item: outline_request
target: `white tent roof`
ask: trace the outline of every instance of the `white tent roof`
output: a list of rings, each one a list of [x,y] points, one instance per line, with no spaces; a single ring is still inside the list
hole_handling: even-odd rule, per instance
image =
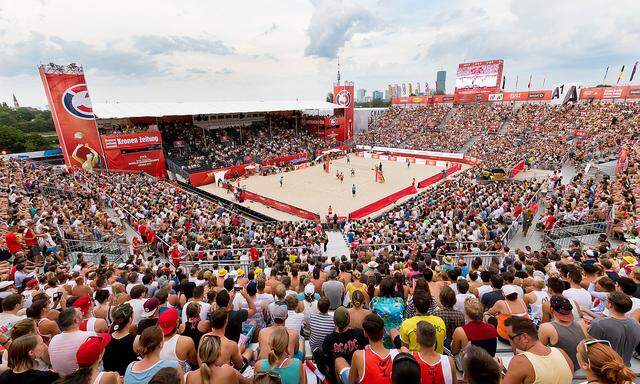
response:
[[[318,110],[339,109],[344,108],[340,105],[322,101],[294,101],[267,101],[233,102],[229,101],[215,102],[155,102],[145,103],[93,103],[93,111],[98,119],[142,117],[183,116],[192,115],[263,112],[303,110]]]

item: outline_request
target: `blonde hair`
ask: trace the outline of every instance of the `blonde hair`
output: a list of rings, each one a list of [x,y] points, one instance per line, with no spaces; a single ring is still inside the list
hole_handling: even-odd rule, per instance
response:
[[[483,305],[481,303],[477,298],[467,298],[464,303],[465,312],[470,319],[475,320],[482,320],[484,311]]]
[[[592,371],[601,381],[616,384],[624,384],[632,381],[636,376],[634,372],[626,366],[618,353],[608,345],[603,343],[598,343],[592,344],[587,348],[583,340],[578,346],[577,353],[581,360],[589,363],[589,367]]]
[[[272,367],[278,359],[280,357],[286,352],[288,347],[289,341],[289,335],[287,329],[282,327],[274,330],[270,338],[269,344],[271,349],[268,356],[268,362]]]
[[[219,358],[221,351],[221,342],[220,337],[208,334],[205,334],[201,339],[198,351],[198,359],[200,366],[201,382],[205,384],[210,382],[212,378],[212,373],[209,365],[214,363]]]

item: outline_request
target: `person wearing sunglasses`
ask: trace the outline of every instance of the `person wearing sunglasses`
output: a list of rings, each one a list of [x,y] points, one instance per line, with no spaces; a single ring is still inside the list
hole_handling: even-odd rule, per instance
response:
[[[523,351],[512,358],[509,364],[509,368],[503,380],[503,384],[530,383],[540,383],[571,384],[573,377],[573,363],[567,354],[560,349],[546,346],[538,339],[538,333],[534,323],[531,319],[513,316],[505,321],[505,327],[514,352]]]
[[[591,339],[582,341],[578,344],[576,354],[579,366],[585,373],[588,384],[624,384],[631,383],[636,376],[634,372],[626,366],[618,353],[612,348],[609,340]]]

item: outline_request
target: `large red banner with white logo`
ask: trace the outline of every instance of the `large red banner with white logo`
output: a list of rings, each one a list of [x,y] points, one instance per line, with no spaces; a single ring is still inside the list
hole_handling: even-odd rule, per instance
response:
[[[93,168],[104,166],[104,155],[102,149],[89,94],[84,75],[81,69],[76,67],[70,70],[66,67],[59,67],[54,70],[40,66],[39,71],[44,86],[58,138],[63,154],[65,163],[68,167],[81,168],[90,172]]]
[[[615,87],[604,87],[582,88],[580,91],[580,99],[613,99],[624,98],[622,99],[631,98],[640,98],[640,86],[617,86]]]
[[[158,178],[162,178],[166,177],[166,165],[163,151],[161,146],[162,140],[160,132],[153,132],[113,135],[105,135],[101,137],[104,149],[108,167],[111,170],[115,170],[144,172]]]
[[[342,85],[334,84],[333,90],[334,94],[334,103],[335,103],[345,108],[341,110],[336,110],[336,117],[340,123],[340,129],[337,133],[336,140],[343,142],[353,139],[354,111],[354,106],[355,102],[354,95],[354,86],[352,83],[348,85]],[[345,117],[342,119],[339,117]]]

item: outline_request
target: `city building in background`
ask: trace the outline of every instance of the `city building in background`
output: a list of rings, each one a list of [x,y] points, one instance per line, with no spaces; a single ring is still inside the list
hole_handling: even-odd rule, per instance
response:
[[[437,73],[436,86],[436,94],[441,95],[446,93],[446,71],[438,71]]]
[[[366,89],[358,89],[356,92],[356,102],[363,102],[365,101]]]
[[[374,90],[372,96],[373,100],[382,100],[384,95],[383,96],[383,92],[378,90]]]

